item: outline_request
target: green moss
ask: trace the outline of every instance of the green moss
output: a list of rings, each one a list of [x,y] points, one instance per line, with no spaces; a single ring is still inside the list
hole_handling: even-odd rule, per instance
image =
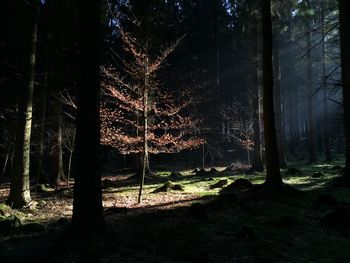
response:
[[[12,209],[10,207],[3,203],[0,203],[0,216],[7,216],[12,214]]]
[[[166,192],[168,192],[172,190],[177,191],[184,191],[184,187],[180,184],[176,184],[170,181],[167,181],[165,184],[158,188],[153,191],[153,193]]]

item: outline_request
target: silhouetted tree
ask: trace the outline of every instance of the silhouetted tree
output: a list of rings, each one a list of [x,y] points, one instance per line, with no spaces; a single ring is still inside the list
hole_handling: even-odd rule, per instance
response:
[[[26,14],[25,18],[22,18],[25,23],[22,28],[23,28],[25,33],[23,41],[25,52],[25,60],[26,66],[24,69],[24,79],[23,88],[20,92],[20,97],[17,121],[16,137],[13,168],[11,182],[10,193],[8,201],[11,206],[18,208],[25,206],[31,201],[30,190],[30,147],[32,123],[33,98],[35,74],[36,54],[38,19],[40,8],[40,0],[33,0],[26,3]]]
[[[350,117],[350,25],[350,2],[347,0],[339,0],[340,35],[341,45],[341,54],[342,76],[343,97],[344,117],[344,124],[345,144],[345,148],[346,160],[344,174],[345,178],[350,178],[350,121],[349,123]]]
[[[265,147],[266,171],[266,179],[265,184],[271,186],[278,186],[282,184],[282,180],[280,172],[277,144],[275,123],[274,102],[274,88],[273,65],[273,37],[271,13],[271,0],[263,0],[262,7],[262,18],[263,40],[263,115],[264,125]]]
[[[101,0],[89,1],[79,0],[80,18],[80,28],[79,32],[80,56],[80,76],[77,88],[77,105],[75,158],[74,162],[75,176],[73,210],[72,225],[77,234],[81,235],[88,234],[101,229],[103,226],[103,216],[99,151],[100,139],[99,95],[100,91],[100,72],[99,68],[100,32]]]

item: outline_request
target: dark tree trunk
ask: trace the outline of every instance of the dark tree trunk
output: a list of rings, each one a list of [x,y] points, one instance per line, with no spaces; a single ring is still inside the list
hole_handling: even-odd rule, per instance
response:
[[[253,128],[254,132],[253,137],[254,145],[254,149],[252,153],[252,163],[251,172],[256,171],[260,172],[264,170],[262,159],[261,144],[261,140],[260,117],[260,91],[259,87],[260,87],[259,83],[260,79],[260,67],[258,49],[258,36],[255,36],[254,47],[254,55],[255,59],[254,64],[256,74],[254,74],[254,82],[253,86],[254,88],[253,93],[254,95],[252,101],[252,108]],[[258,30],[256,30],[256,34],[258,35]]]
[[[26,32],[24,41],[26,53],[25,57],[26,61],[26,66],[24,74],[25,80],[21,94],[21,100],[19,106],[17,121],[16,140],[15,145],[13,167],[10,191],[8,202],[12,207],[17,208],[23,207],[31,201],[30,190],[30,151],[31,133],[32,121],[33,99],[34,84],[35,76],[36,53],[37,33],[39,10],[40,10],[39,1],[29,1],[26,12],[28,13],[25,23],[28,28],[24,27]]]
[[[274,72],[274,88],[275,86],[274,93],[275,110],[276,128],[276,132],[278,152],[280,167],[284,169],[287,165],[286,163],[286,159],[284,149],[284,141],[283,118],[282,106],[281,93],[281,76],[279,52],[279,43],[277,39],[276,39],[274,43],[274,52],[273,56]]]
[[[53,67],[54,73],[52,80],[54,99],[54,103],[53,107],[54,113],[54,132],[52,164],[53,168],[52,177],[57,186],[60,180],[64,180],[65,178],[63,163],[63,139],[62,141],[63,127],[62,104],[60,100],[60,93],[64,90],[63,71],[63,25],[64,5],[65,0],[60,0],[62,1],[52,2],[55,17],[54,58],[55,62]]]
[[[263,31],[263,109],[264,131],[265,141],[266,175],[266,179],[265,184],[271,186],[277,187],[281,185],[282,181],[279,164],[275,124],[274,101],[273,61],[273,37],[271,15],[271,0],[263,0],[263,19],[262,23]]]
[[[48,52],[46,52],[45,70],[44,82],[42,87],[41,96],[41,109],[40,114],[39,131],[38,129],[39,137],[39,141],[38,139],[39,146],[39,150],[37,168],[36,183],[40,183],[43,179],[44,175],[43,161],[44,161],[44,141],[45,123],[46,119],[47,97],[48,75]]]
[[[344,125],[345,145],[345,149],[346,159],[344,175],[346,178],[350,178],[350,115],[350,25],[350,1],[346,0],[339,0],[340,26],[341,52],[342,76],[343,96],[344,118]]]
[[[324,121],[323,126],[323,130],[324,144],[325,150],[326,162],[330,162],[333,160],[332,159],[329,134],[329,115],[328,110],[329,112],[328,99],[328,89],[326,83],[324,83],[323,94],[324,99],[323,110],[323,117]],[[325,29],[326,31],[325,25],[326,21],[325,20],[325,11],[324,2],[321,2],[321,19],[323,24],[322,27],[322,34],[323,40],[321,44],[322,60],[322,77],[325,78],[327,69],[325,68],[327,67],[326,62],[326,34]]]
[[[63,162],[63,150],[62,129],[62,106],[60,102],[58,101],[54,107],[55,109],[55,137],[53,155],[53,178],[56,184],[57,185],[60,181],[65,179],[64,169]]]
[[[75,175],[72,227],[78,235],[89,235],[102,229],[104,224],[103,215],[101,183],[99,147],[100,143],[100,129],[99,106],[100,84],[99,61],[100,39],[101,0],[89,1],[79,0],[80,16],[80,42],[80,76],[77,88],[76,144],[74,165]]]
[[[50,46],[51,42],[50,35],[50,28],[51,26],[49,22],[50,9],[47,3],[42,9],[41,15],[43,16],[44,36],[44,52],[45,56],[44,63],[44,77],[41,91],[40,96],[40,103],[41,109],[39,115],[38,134],[39,154],[38,152],[37,162],[36,183],[38,184],[43,182],[45,173],[43,164],[45,159],[44,154],[45,145],[44,144],[44,137],[46,125],[47,101],[48,92],[49,72],[49,68]]]
[[[309,163],[314,163],[317,161],[316,154],[316,142],[315,127],[314,104],[314,93],[312,81],[313,70],[312,63],[312,54],[311,33],[312,35],[311,28],[311,19],[309,16],[307,19],[307,40],[306,38],[307,44],[307,63],[306,68],[307,66],[306,72],[307,76],[307,82],[308,114],[308,131],[309,157]],[[308,1],[308,2],[310,6],[310,1]]]
[[[289,124],[289,132],[290,136],[289,141],[289,148],[290,154],[296,157],[296,147],[298,143],[298,131],[297,133],[298,127],[297,119],[298,111],[298,101],[297,96],[293,96],[291,92],[289,90],[288,95],[288,101],[287,99],[288,104],[287,108],[289,108],[288,122]]]

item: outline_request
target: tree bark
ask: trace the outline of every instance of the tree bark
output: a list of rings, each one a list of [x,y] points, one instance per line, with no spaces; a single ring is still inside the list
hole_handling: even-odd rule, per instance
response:
[[[144,183],[146,173],[147,165],[149,170],[149,163],[148,142],[148,93],[149,89],[148,85],[148,72],[149,68],[148,63],[148,57],[145,62],[145,78],[144,82],[143,101],[143,129],[144,127],[143,134],[143,151],[142,172],[138,199],[138,203],[141,203],[142,199],[142,194]]]
[[[311,29],[311,19],[309,16],[307,19],[307,34],[306,38],[307,44],[307,62],[306,68],[307,66],[306,72],[307,76],[307,87],[308,109],[308,131],[309,157],[309,163],[314,163],[317,161],[316,154],[316,142],[315,127],[314,104],[314,93],[312,81],[313,70],[312,63],[312,58]],[[308,0],[308,4],[310,7],[310,1]]]
[[[45,26],[44,30],[45,32],[45,47],[44,74],[44,78],[42,86],[40,102],[41,106],[39,121],[39,127],[38,131],[39,137],[38,142],[39,146],[39,150],[37,162],[37,166],[36,183],[38,184],[42,182],[44,177],[44,169],[43,165],[44,159],[44,139],[45,127],[47,107],[47,94],[48,88],[49,70],[50,38],[49,33],[50,35],[50,28],[48,16],[49,16],[49,9],[47,5],[43,8],[47,9],[42,12],[45,16],[44,20]]]
[[[326,162],[331,162],[332,160],[331,150],[330,146],[329,129],[329,115],[328,110],[329,112],[328,99],[328,89],[326,83],[324,83],[323,92],[324,101],[323,106],[323,120],[324,118],[323,126],[323,130],[324,144],[325,150]],[[326,62],[326,41],[325,22],[326,24],[325,17],[325,8],[323,0],[321,3],[321,10],[322,30],[322,37],[323,39],[321,44],[322,60],[322,77],[325,78],[327,69],[325,68],[327,67]]]
[[[264,170],[262,159],[261,144],[261,140],[260,117],[260,92],[259,87],[260,87],[259,83],[260,79],[259,57],[258,50],[258,36],[255,36],[254,47],[255,58],[254,65],[256,73],[254,76],[254,88],[253,93],[254,95],[252,101],[252,111],[253,125],[254,135],[253,133],[254,148],[252,154],[252,166],[250,170],[251,172],[255,171],[260,172]],[[258,30],[256,30],[256,34],[258,35]]]
[[[25,82],[21,96],[22,97],[19,105],[16,134],[13,169],[11,181],[10,192],[8,202],[13,208],[20,208],[26,205],[31,201],[30,190],[30,152],[31,132],[32,122],[33,96],[35,75],[36,53],[38,19],[40,7],[39,1],[35,0],[28,2],[28,9],[27,7],[28,16],[26,22],[28,26],[28,31],[25,37],[26,44],[25,48],[27,52],[26,56],[27,64],[24,75],[25,77]]]
[[[43,162],[44,160],[44,139],[45,125],[46,117],[47,99],[47,95],[48,73],[48,60],[46,57],[45,66],[45,73],[43,86],[41,94],[41,108],[40,117],[39,132],[38,130],[39,136],[39,150],[37,168],[36,183],[40,183],[42,180],[44,176]]]
[[[345,152],[346,157],[344,173],[344,177],[350,178],[350,121],[349,123],[350,117],[350,26],[350,1],[346,0],[339,0],[340,28],[341,52],[342,78],[343,96],[344,118]]]
[[[284,149],[284,137],[283,122],[283,118],[281,94],[281,74],[279,52],[279,43],[277,39],[276,39],[274,43],[274,51],[273,58],[275,83],[274,88],[275,86],[274,95],[275,107],[276,129],[277,143],[279,160],[280,166],[281,168],[285,168],[287,166],[286,161],[286,159]]]
[[[56,124],[55,122],[56,127],[55,132],[55,141],[53,153],[53,178],[57,186],[60,180],[64,180],[65,178],[63,160],[63,150],[62,129],[62,106],[60,102],[56,102],[55,109],[55,118]]]
[[[271,0],[263,0],[262,6],[263,14],[262,20],[263,34],[263,111],[265,145],[266,167],[266,177],[265,184],[270,186],[277,187],[281,185],[282,181],[279,164],[276,134],[274,104],[274,96],[273,59],[273,38],[271,12]]]
[[[100,47],[100,28],[101,0],[89,1],[79,0],[80,15],[79,19],[80,25],[79,35],[80,53],[80,76],[77,88],[77,105],[76,128],[76,145],[74,161],[75,176],[74,193],[72,225],[74,230],[77,235],[82,236],[98,233],[104,226],[103,215],[99,150],[100,140],[100,126],[99,107],[100,85],[99,53]]]

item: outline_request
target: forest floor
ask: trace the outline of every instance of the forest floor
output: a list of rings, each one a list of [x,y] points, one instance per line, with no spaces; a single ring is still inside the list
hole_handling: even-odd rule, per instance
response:
[[[31,206],[21,210],[14,210],[0,203],[0,262],[171,262],[350,262],[350,188],[334,187],[330,184],[338,175],[340,167],[338,163],[330,165],[310,165],[282,171],[284,182],[299,191],[293,191],[287,188],[280,192],[271,192],[256,186],[264,181],[264,173],[244,174],[239,170],[224,171],[224,167],[216,167],[216,171],[194,174],[190,169],[172,175],[167,171],[157,171],[158,179],[146,180],[142,204],[137,204],[138,182],[124,172],[114,175],[104,175],[102,183],[106,228],[103,238],[87,242],[73,241],[67,233],[72,211],[72,188],[63,184],[56,190],[47,186],[32,194],[35,201]],[[254,184],[253,188],[245,181],[228,187],[225,195],[220,193],[221,189],[241,178],[247,179]],[[0,191],[0,202],[4,202],[9,190],[9,184],[2,184]]]

